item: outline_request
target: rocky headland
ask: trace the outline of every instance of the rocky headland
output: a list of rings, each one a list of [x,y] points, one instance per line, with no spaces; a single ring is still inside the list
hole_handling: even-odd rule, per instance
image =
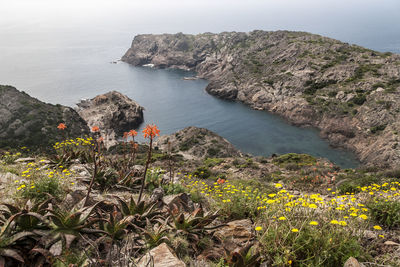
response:
[[[143,112],[144,108],[126,96],[116,91],[112,91],[105,94],[99,95],[89,100],[83,100],[77,104],[77,108],[76,110],[81,117],[85,120],[90,127],[98,126],[100,128],[100,132],[103,137],[107,147],[117,144],[118,137],[122,137],[123,133],[136,128],[143,122]]]
[[[15,87],[0,85],[0,147],[20,147],[25,146],[30,147],[43,148],[47,146],[51,147],[55,142],[60,141],[62,135],[65,138],[75,136],[81,136],[89,133],[89,129],[86,123],[74,109],[65,106],[48,104],[19,91]],[[67,127],[61,134],[57,127],[58,123],[65,123]]]
[[[181,34],[139,35],[135,37],[130,48],[122,58],[125,62],[138,66],[149,64],[157,68],[177,68],[197,72],[197,77],[209,80],[206,91],[220,98],[244,102],[255,109],[264,110],[278,114],[294,124],[301,126],[312,126],[321,130],[321,135],[330,140],[332,145],[345,148],[354,151],[363,163],[388,167],[397,166],[400,162],[399,138],[400,124],[400,56],[390,53],[381,53],[358,46],[345,43],[329,38],[303,32],[278,31],[274,32],[254,31],[249,33],[235,32],[224,32],[219,34],[207,33],[196,35]]]

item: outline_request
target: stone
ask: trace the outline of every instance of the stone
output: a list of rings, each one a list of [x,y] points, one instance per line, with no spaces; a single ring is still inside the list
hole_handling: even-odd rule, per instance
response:
[[[157,247],[152,249],[149,253],[145,254],[138,262],[137,266],[140,267],[150,267],[148,266],[157,267],[186,267],[186,264],[175,256],[172,250],[169,246],[164,243],[163,243]]]
[[[99,95],[89,100],[81,100],[81,102],[77,103],[77,108],[76,110],[81,117],[85,120],[90,127],[98,126],[100,130],[100,134],[104,139],[104,143],[107,148],[117,144],[117,139],[123,136],[123,133],[137,128],[143,121],[143,112],[144,108],[137,103],[121,93],[114,91],[112,91],[105,94]]]
[[[29,162],[34,162],[35,160],[35,158],[29,157],[25,158],[19,158],[16,160],[15,161],[16,163]]]
[[[194,211],[194,205],[188,194],[184,193],[182,193],[175,195],[171,195],[165,196],[163,200],[166,205],[170,209],[174,210],[173,209],[177,208],[180,212],[186,212],[190,213]]]
[[[400,246],[400,244],[392,241],[386,241],[385,240],[384,245],[393,246]]]
[[[163,188],[157,188],[155,189],[154,189],[150,198],[150,201],[153,202],[157,202],[163,199],[165,193]]]
[[[385,89],[381,87],[378,87],[376,90],[376,92],[381,92],[385,91]]]
[[[350,257],[345,263],[343,267],[365,267],[365,266],[357,261],[358,260],[353,257]]]
[[[226,157],[234,157],[242,155],[240,151],[236,148],[224,138],[209,130],[204,128],[192,127],[188,127],[169,135],[162,135],[154,144],[164,151],[168,151],[172,148],[176,148],[174,152],[181,154],[185,159],[204,159],[208,157],[217,157],[221,158]],[[218,146],[218,150],[214,148]]]
[[[241,220],[237,220],[227,223],[227,225],[220,228],[214,233],[214,237],[220,240],[225,248],[232,251],[238,247],[243,247],[247,242],[251,242],[254,238],[253,230],[253,225],[250,219],[243,219]]]
[[[336,96],[336,99],[341,100],[345,97],[345,92],[343,91],[339,91]]]

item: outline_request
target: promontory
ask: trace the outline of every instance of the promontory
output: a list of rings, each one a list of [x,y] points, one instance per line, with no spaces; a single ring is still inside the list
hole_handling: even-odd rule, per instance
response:
[[[206,91],[211,94],[224,99],[240,101],[256,109],[272,112],[282,116],[295,125],[316,127],[321,130],[321,135],[329,140],[333,146],[342,147],[354,151],[362,162],[366,164],[380,165],[384,167],[394,167],[400,163],[399,133],[400,129],[400,55],[379,52],[318,35],[302,32],[280,31],[269,32],[265,31],[253,31],[248,33],[240,32],[224,32],[219,34],[207,33],[195,35],[184,34],[140,35],[135,37],[130,48],[122,58],[125,62],[138,66],[149,64],[157,68],[177,68],[196,72],[198,78],[203,78],[209,81]]]

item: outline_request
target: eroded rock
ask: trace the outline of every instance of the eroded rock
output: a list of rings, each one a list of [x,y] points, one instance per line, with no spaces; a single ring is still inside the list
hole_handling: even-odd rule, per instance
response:
[[[157,247],[152,249],[149,253],[145,254],[139,261],[137,265],[139,267],[147,267],[151,266],[156,267],[186,267],[186,264],[175,256],[171,248],[167,245],[164,243]]]
[[[103,136],[106,147],[109,147],[117,143],[117,139],[123,135],[123,133],[136,128],[143,122],[143,112],[144,108],[137,103],[126,96],[116,91],[112,91],[105,94],[99,95],[89,100],[83,100],[77,104],[77,111],[82,118],[86,121],[89,127],[99,126],[101,135]]]

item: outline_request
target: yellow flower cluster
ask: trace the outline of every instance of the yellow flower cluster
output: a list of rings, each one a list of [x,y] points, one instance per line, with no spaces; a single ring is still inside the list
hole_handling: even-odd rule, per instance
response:
[[[84,138],[68,139],[61,142],[58,142],[53,145],[54,149],[58,150],[58,149],[70,147],[88,146],[92,146],[94,145],[92,136],[85,139]]]
[[[286,222],[296,226],[299,223],[289,222],[302,217],[307,224],[315,227],[321,224],[343,227],[347,226],[351,224],[356,227],[372,228],[379,231],[378,226],[372,227],[369,224],[368,210],[364,203],[372,200],[376,200],[377,197],[389,199],[399,199],[400,191],[400,186],[399,182],[385,183],[381,185],[375,184],[358,188],[362,192],[355,194],[347,193],[343,195],[330,189],[328,195],[312,194],[294,195],[290,192],[284,189],[283,185],[278,183],[274,185],[276,192],[263,192],[258,188],[253,188],[249,186],[237,185],[233,185],[227,180],[220,181],[210,184],[197,179],[191,175],[185,175],[182,183],[190,190],[195,190],[208,197],[211,202],[216,203],[222,208],[226,207],[227,211],[233,205],[241,204],[243,208],[250,211],[254,209],[256,213],[260,214],[264,213],[277,222]]]
[[[49,178],[60,179],[64,179],[69,176],[70,176],[74,173],[60,165],[57,169],[50,170],[48,169],[42,169],[40,165],[44,163],[44,160],[40,160],[38,164],[34,162],[27,163],[27,169],[21,172],[21,176],[24,180],[15,180],[14,182],[17,186],[16,190],[19,191],[23,189],[34,189],[36,186],[36,180],[45,175]]]

